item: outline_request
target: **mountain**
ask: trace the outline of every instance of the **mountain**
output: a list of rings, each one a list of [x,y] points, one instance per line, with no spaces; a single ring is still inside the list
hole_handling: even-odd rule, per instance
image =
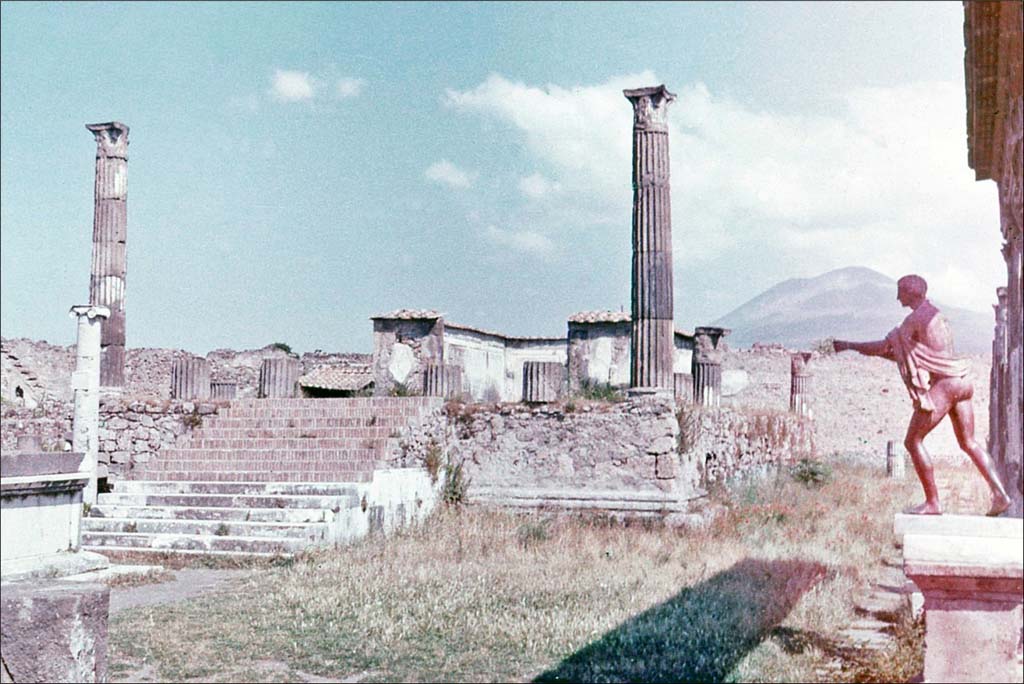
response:
[[[896,280],[865,267],[849,267],[832,271],[813,278],[787,280],[774,286],[717,320],[712,325],[733,329],[726,341],[733,347],[748,347],[755,343],[780,343],[789,348],[810,349],[816,341],[829,337],[860,341],[882,339],[887,332],[900,323],[909,312],[896,301]],[[990,353],[994,321],[992,315],[944,305],[939,301],[932,299],[951,322],[957,352],[963,354]]]

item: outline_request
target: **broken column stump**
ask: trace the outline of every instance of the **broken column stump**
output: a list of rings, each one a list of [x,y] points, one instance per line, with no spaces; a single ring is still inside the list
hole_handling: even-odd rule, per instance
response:
[[[172,361],[171,384],[171,398],[180,400],[193,399],[206,399],[210,398],[211,387],[209,366],[206,360],[202,358],[182,358]]]
[[[288,357],[284,358],[267,358],[263,360],[260,372],[259,383],[259,398],[289,398],[297,396],[297,387],[298,379],[301,374],[301,365],[298,359]]]
[[[548,403],[556,401],[563,396],[563,387],[566,378],[565,365],[558,362],[548,362],[526,361],[523,366],[523,401],[529,403]]]
[[[809,362],[812,355],[810,352],[799,352],[791,355],[791,380],[790,411],[801,417],[811,417],[811,397],[812,375],[808,367]]]

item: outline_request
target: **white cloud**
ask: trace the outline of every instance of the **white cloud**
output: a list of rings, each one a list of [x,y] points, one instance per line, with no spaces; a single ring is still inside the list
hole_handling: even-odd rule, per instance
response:
[[[461,189],[468,188],[472,185],[472,178],[470,174],[464,171],[445,159],[443,159],[428,167],[424,173],[425,177],[432,181],[448,185],[452,187]]]
[[[998,208],[992,184],[976,184],[966,161],[963,87],[950,81],[855,89],[840,95],[838,112],[830,115],[792,115],[757,109],[716,96],[703,83],[677,84],[678,100],[669,109],[674,243],[677,265],[734,274],[742,267],[722,261],[742,249],[760,255],[750,263],[759,282],[817,274],[836,267],[861,264],[892,274],[932,272],[936,299],[956,305],[984,308],[1005,276],[999,250]],[[662,82],[652,72],[643,72],[591,86],[526,85],[492,74],[472,90],[448,90],[443,101],[455,111],[497,120],[517,131],[529,158],[550,171],[550,178],[536,175],[519,180],[520,190],[529,198],[545,196],[544,215],[531,215],[531,226],[558,241],[574,239],[567,230],[605,231],[608,241],[627,239],[631,197],[631,111],[621,89]],[[804,273],[780,272],[796,263],[805,265]]]
[[[360,95],[365,84],[363,79],[348,77],[344,77],[337,80],[336,85],[336,93],[337,97],[343,99]]]
[[[521,178],[519,182],[519,190],[526,196],[533,199],[540,199],[557,193],[561,191],[561,184],[546,177],[538,173],[535,173],[529,176]]]
[[[529,230],[513,231],[499,228],[493,225],[488,225],[484,231],[485,236],[498,245],[537,256],[547,256],[554,250],[554,243],[547,237],[534,231]]]
[[[313,100],[315,92],[315,79],[307,72],[276,69],[272,78],[272,85],[270,91],[271,96],[275,99],[282,102],[297,102]]]

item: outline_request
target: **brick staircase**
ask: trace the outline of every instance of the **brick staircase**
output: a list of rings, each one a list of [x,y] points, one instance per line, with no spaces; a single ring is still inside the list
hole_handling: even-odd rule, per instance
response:
[[[163,449],[155,460],[132,472],[132,479],[115,483],[114,492],[102,494],[83,520],[82,547],[109,555],[157,553],[264,556],[291,554],[313,546],[338,544],[423,514],[432,501],[423,471],[414,469],[388,470],[382,460],[396,447],[402,431],[442,404],[437,398],[410,397],[400,398],[302,399],[240,399],[217,415],[206,418],[183,445]]]

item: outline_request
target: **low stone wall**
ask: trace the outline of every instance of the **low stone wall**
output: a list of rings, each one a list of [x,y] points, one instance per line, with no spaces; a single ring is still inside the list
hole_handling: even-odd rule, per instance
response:
[[[216,414],[219,409],[230,405],[229,401],[215,401],[201,402],[166,400],[135,401],[108,398],[101,401],[99,427],[99,463],[107,468],[109,477],[115,478],[127,476],[136,464],[144,464],[154,459],[160,449],[172,446],[187,438],[193,429],[201,426],[204,417]]]
[[[793,462],[815,454],[813,423],[784,412],[724,408],[712,411],[684,405],[676,415],[672,405],[648,401],[570,402],[534,408],[521,404],[450,404],[405,432],[391,464],[396,466],[425,465],[438,469],[446,463],[462,464],[470,501],[494,501],[510,505],[586,507],[653,512],[685,510],[685,502],[703,495],[705,486],[756,468]]]
[[[68,402],[47,402],[33,409],[19,407],[5,406],[0,414],[0,447],[4,453],[12,452],[16,449],[18,437],[31,435],[40,437],[41,448],[50,451],[60,451],[64,449],[65,438],[69,437],[72,429],[73,405]]]
[[[685,405],[679,413],[680,438],[679,450],[684,462],[695,464],[704,485],[721,482],[750,471],[798,461],[804,458],[814,458],[816,451],[813,423],[786,412],[735,408],[706,409],[695,405]]]

